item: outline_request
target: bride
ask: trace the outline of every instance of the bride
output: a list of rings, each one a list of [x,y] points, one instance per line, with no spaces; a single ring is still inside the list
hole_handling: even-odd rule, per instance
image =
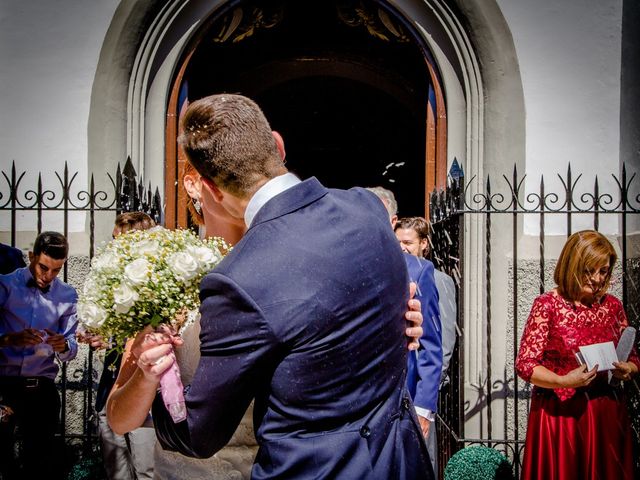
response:
[[[158,441],[154,454],[154,478],[161,480],[193,479],[198,480],[248,479],[257,447],[252,424],[252,404],[247,411],[228,445],[213,456],[206,459],[191,458],[176,452],[163,450]],[[140,426],[146,417],[154,400],[154,395],[142,396],[137,389],[127,387],[137,381],[145,382],[144,375],[138,365],[138,347],[144,342],[154,341],[154,336],[171,334],[167,330],[153,333],[149,327],[134,339],[128,341],[123,355],[121,369],[109,397],[107,406],[109,422],[115,433],[124,433]],[[192,201],[188,206],[194,222],[203,227],[205,236],[220,236],[232,246],[240,240],[246,229],[244,222],[228,215],[224,209],[214,210],[218,203],[210,201],[202,201],[202,195],[208,195],[208,189],[202,189],[200,175],[187,162],[183,182],[186,191]],[[176,358],[184,385],[189,385],[199,361],[199,312],[190,312],[184,325],[173,340]],[[407,328],[406,334],[409,339],[408,347],[411,351],[418,347],[418,340],[422,335],[420,305],[417,300],[410,300],[406,317],[414,326]],[[412,296],[416,288],[412,284]]]
[[[164,450],[157,441],[154,454],[154,478],[159,480],[198,479],[226,479],[233,480],[250,478],[250,471],[257,448],[252,421],[253,405],[251,405],[245,414],[242,421],[227,447],[208,459],[200,459],[188,457],[176,452]],[[219,212],[203,210],[201,197],[202,191],[199,175],[190,164],[186,162],[183,180],[184,187],[192,201],[188,205],[188,210],[194,223],[199,226],[205,236],[216,236],[224,238],[229,244],[236,244],[247,229],[242,221],[225,215],[223,210]],[[193,377],[200,357],[199,344],[200,325],[198,312],[189,312],[186,322],[180,330],[179,335],[183,342],[181,348],[176,349],[176,357],[180,370],[183,384],[188,385]]]
[[[176,452],[165,450],[161,447],[160,442],[156,442],[154,454],[154,479],[163,480],[196,479],[239,480],[250,478],[250,473],[257,447],[252,424],[253,405],[251,405],[230,442],[227,446],[210,458],[202,459],[188,457]],[[184,385],[188,385],[193,377],[200,357],[199,344],[200,325],[199,320],[199,312],[193,311],[187,315],[187,319],[179,333],[183,343],[175,352],[181,375]]]

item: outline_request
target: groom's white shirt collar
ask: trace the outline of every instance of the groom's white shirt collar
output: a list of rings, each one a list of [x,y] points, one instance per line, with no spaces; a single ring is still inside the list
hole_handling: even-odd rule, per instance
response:
[[[286,173],[270,180],[257,190],[248,203],[244,215],[244,219],[248,229],[259,210],[271,199],[277,195],[301,182],[299,178],[292,173]]]

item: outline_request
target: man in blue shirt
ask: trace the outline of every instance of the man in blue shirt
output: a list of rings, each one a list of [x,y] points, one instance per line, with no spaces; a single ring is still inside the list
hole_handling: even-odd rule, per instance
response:
[[[429,249],[429,225],[424,217],[406,217],[398,220],[395,226],[395,232],[403,250],[414,257],[414,270],[419,264],[431,270],[431,286],[435,280],[437,297],[429,301],[438,303],[430,310],[439,312],[438,328],[441,332],[441,340],[439,352],[439,357],[426,351],[424,355],[418,356],[417,369],[417,375],[408,372],[408,379],[415,378],[415,395],[410,387],[416,405],[432,403],[437,405],[440,388],[446,381],[446,373],[456,340],[456,298],[455,285],[452,278],[443,272],[434,269],[432,263],[425,259]],[[429,428],[426,437],[427,447],[431,457],[434,471],[438,471],[437,457],[436,452],[437,441],[435,428]],[[423,376],[430,379],[427,383],[430,387],[425,390]],[[420,375],[421,366],[424,373]],[[421,301],[427,303],[427,299]]]
[[[15,478],[62,478],[61,454],[54,449],[54,436],[59,427],[60,399],[54,381],[58,372],[58,363],[54,360],[65,361],[73,359],[77,352],[77,344],[74,337],[77,324],[76,313],[77,294],[73,288],[57,278],[66,260],[68,253],[68,242],[62,234],[55,232],[43,232],[36,238],[33,251],[29,253],[29,266],[0,277],[0,402],[12,410],[13,414],[0,423],[0,471],[4,480],[11,480]],[[22,468],[14,457],[15,430],[18,426],[22,435]]]
[[[116,435],[107,422],[106,407],[107,398],[118,375],[122,356],[116,349],[110,349],[105,355],[104,364],[96,394],[95,409],[97,415],[103,462],[108,480],[140,480],[154,478],[154,452],[156,437],[150,414],[144,425],[124,435]],[[114,238],[119,235],[134,230],[148,230],[156,225],[153,219],[146,213],[139,211],[121,213],[116,218],[112,235]],[[104,349],[109,348],[109,343],[97,335],[85,332],[79,329],[76,337],[79,342],[89,344],[92,349]]]

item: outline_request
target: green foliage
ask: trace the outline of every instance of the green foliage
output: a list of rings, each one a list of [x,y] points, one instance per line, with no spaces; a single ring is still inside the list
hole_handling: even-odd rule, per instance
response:
[[[445,467],[444,474],[445,480],[513,480],[513,476],[511,464],[503,454],[492,448],[481,446],[470,446],[459,451],[452,456]]]
[[[84,458],[72,466],[66,480],[100,480],[106,478],[102,461],[102,459],[98,454]]]

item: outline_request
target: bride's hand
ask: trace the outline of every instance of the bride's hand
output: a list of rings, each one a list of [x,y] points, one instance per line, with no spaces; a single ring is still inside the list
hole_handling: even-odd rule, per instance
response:
[[[182,339],[176,335],[169,327],[160,327],[154,331],[151,327],[147,327],[137,335],[133,342],[132,349],[132,354],[137,360],[137,364],[144,374],[147,379],[151,380],[158,381],[162,375],[175,361],[174,346],[178,346],[182,344]]]
[[[171,343],[175,346],[179,346],[183,344],[182,340],[173,329],[165,325],[161,325],[156,329],[150,326],[146,327],[136,335],[131,346],[131,352],[135,359],[139,359],[144,350],[148,349],[150,344],[151,346]]]

